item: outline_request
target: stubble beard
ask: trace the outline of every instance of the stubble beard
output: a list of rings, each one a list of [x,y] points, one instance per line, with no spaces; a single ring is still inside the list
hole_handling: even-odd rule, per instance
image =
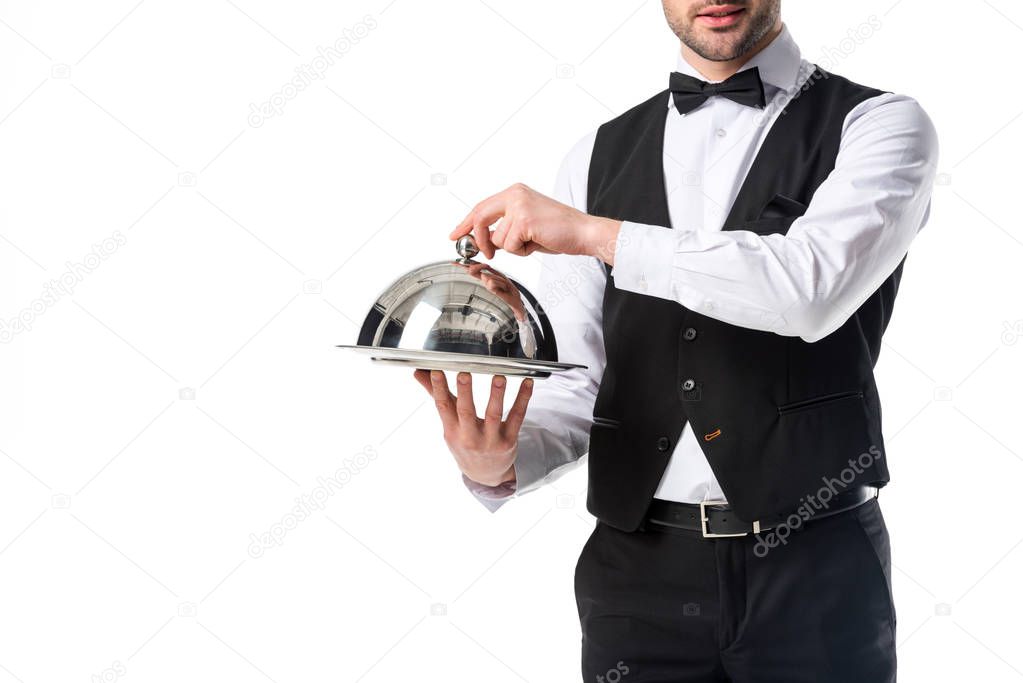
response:
[[[683,43],[701,57],[711,61],[729,61],[740,57],[750,51],[772,28],[776,23],[780,14],[780,2],[764,4],[758,12],[750,16],[747,28],[737,39],[723,42],[707,39],[706,33],[695,28],[693,21],[666,13],[669,25],[673,31]],[[719,33],[711,28],[711,33]]]

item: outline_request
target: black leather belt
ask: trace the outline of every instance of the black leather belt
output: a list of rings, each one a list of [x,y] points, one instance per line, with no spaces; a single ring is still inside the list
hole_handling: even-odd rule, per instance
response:
[[[648,511],[646,521],[653,526],[657,525],[700,532],[704,538],[738,537],[755,534],[784,525],[791,525],[793,515],[799,519],[798,525],[824,518],[858,507],[877,496],[877,487],[863,486],[851,490],[838,493],[825,505],[814,506],[808,503],[788,514],[774,516],[750,522],[738,519],[730,507],[723,501],[708,501],[698,504],[690,504],[654,499]]]

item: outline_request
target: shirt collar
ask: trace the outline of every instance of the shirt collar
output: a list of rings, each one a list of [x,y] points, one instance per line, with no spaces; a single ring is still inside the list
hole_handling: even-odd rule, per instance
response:
[[[783,25],[781,32],[763,49],[739,69],[740,72],[757,66],[764,86],[788,91],[796,87],[802,63],[801,53],[787,27]],[[679,54],[677,61],[676,71],[703,80],[709,80]]]

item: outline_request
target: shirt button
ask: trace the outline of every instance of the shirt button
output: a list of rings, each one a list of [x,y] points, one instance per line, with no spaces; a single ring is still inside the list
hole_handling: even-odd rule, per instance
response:
[[[681,386],[684,391],[692,391],[695,387],[695,381],[692,379],[686,379]]]
[[[692,327],[688,327],[690,328],[686,328],[683,334],[683,338],[687,341],[691,341],[695,339],[697,335],[696,329]]]
[[[727,131],[722,128],[720,128],[716,130],[716,134],[719,138],[723,138],[727,135]]]
[[[659,452],[666,452],[669,448],[671,444],[670,440],[666,437],[661,436],[658,440],[656,445]]]

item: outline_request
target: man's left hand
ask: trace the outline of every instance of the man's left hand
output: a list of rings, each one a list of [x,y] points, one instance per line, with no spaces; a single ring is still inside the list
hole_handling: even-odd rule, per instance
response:
[[[622,222],[589,215],[541,194],[522,184],[517,184],[480,202],[449,236],[454,240],[472,232],[480,249],[488,259],[493,257],[498,248],[523,257],[534,252],[593,256],[613,266],[615,245]],[[492,233],[489,227],[496,223]]]

